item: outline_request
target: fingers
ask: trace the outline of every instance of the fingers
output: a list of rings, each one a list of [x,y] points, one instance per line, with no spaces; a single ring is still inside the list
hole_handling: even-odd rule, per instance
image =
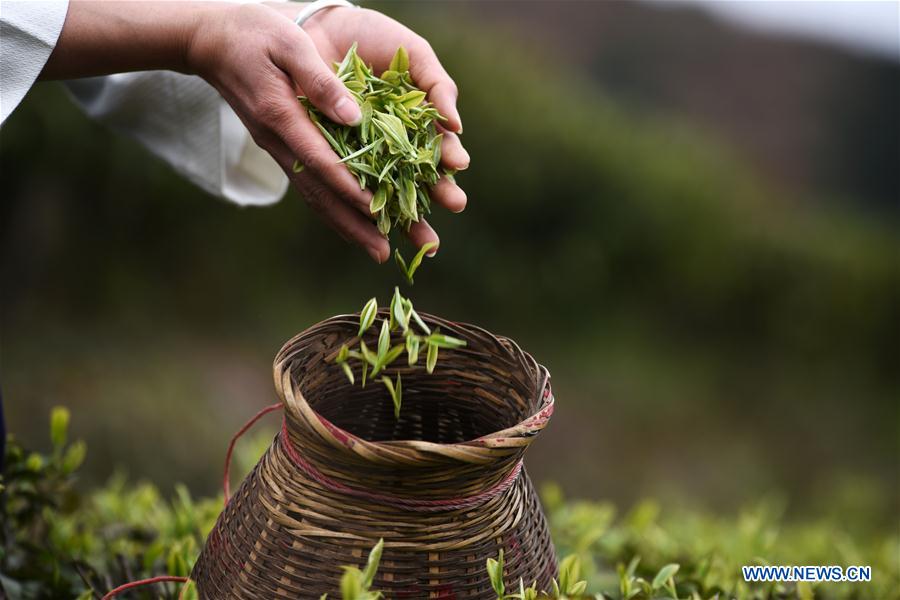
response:
[[[270,131],[275,134],[291,153],[290,161],[281,164],[283,168],[289,169],[296,158],[306,169],[314,173],[336,193],[368,218],[370,214],[369,209],[372,193],[368,190],[360,189],[359,182],[349,171],[345,165],[339,163],[339,158],[318,129],[311,121],[307,112],[290,94],[271,103],[280,102],[278,106],[268,110],[272,115],[263,115],[263,119],[267,119]]]
[[[284,31],[289,34],[282,37],[282,43],[274,44],[271,50],[271,57],[274,63],[288,74],[298,85],[313,104],[335,122],[353,126],[361,122],[362,117],[359,105],[341,82],[321,58],[315,45],[310,37],[298,27],[292,26]]]
[[[443,134],[441,149],[441,162],[445,168],[456,170],[464,170],[469,167],[470,159],[468,152],[464,149],[458,136],[454,132],[447,131],[443,128],[438,128]]]
[[[430,196],[433,201],[443,206],[452,212],[457,213],[461,212],[465,209],[467,202],[467,197],[464,191],[455,183],[443,175],[435,185],[431,187]]]
[[[421,248],[425,243],[431,243],[440,244],[439,237],[433,228],[423,219],[416,223],[413,223],[407,233],[408,238],[417,248]],[[439,245],[425,255],[432,257],[438,252]]]
[[[325,185],[313,171],[304,168],[299,173],[293,170],[294,152],[284,144],[275,142],[267,149],[281,166],[307,203],[320,215],[322,219],[346,241],[361,246],[377,263],[382,263],[388,259],[390,252],[389,243],[380,233],[374,223],[360,212],[348,204]]]
[[[365,249],[369,256],[378,263],[386,262],[390,254],[389,243],[379,232],[373,222],[339,199],[311,173],[302,172],[291,177],[306,201],[325,221],[333,229],[346,240]]]
[[[423,39],[418,37],[408,50],[410,57],[410,72],[418,87],[428,93],[428,99],[447,120],[442,125],[451,132],[462,133],[462,122],[456,106],[458,95],[458,90],[455,83],[443,67],[429,44]]]

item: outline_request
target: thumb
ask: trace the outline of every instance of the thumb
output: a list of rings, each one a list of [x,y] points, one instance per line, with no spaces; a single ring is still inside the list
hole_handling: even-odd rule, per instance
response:
[[[279,44],[272,54],[273,62],[287,73],[302,90],[314,106],[323,112],[333,121],[351,126],[359,124],[362,118],[360,109],[356,101],[343,84],[321,58],[311,38],[299,28],[295,28],[283,44]]]

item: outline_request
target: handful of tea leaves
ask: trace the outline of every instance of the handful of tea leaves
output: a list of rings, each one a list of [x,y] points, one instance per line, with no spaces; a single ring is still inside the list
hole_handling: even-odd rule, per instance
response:
[[[356,380],[350,359],[361,362],[361,384],[364,388],[368,379],[378,376],[406,351],[408,366],[417,365],[423,346],[426,354],[425,365],[428,374],[434,371],[440,349],[460,348],[466,345],[465,341],[430,329],[414,309],[411,300],[400,295],[399,288],[395,288],[390,307],[388,317],[382,320],[376,349],[370,349],[362,338],[373,326],[377,317],[378,307],[376,298],[370,299],[360,313],[359,348],[351,350],[346,344],[342,345],[334,361],[340,365],[350,382],[354,384]],[[398,419],[402,401],[402,377],[398,372],[395,379],[382,375],[381,380],[388,390],[394,403],[394,414]],[[413,325],[420,331],[415,331]]]
[[[423,215],[430,213],[430,198],[426,187],[438,182],[442,135],[436,131],[435,119],[444,119],[431,104],[425,101],[426,93],[413,85],[409,71],[409,56],[403,47],[398,48],[387,70],[378,76],[358,57],[355,42],[340,64],[336,64],[336,74],[360,105],[363,121],[356,127],[334,124],[304,97],[298,97],[313,121],[349,170],[358,179],[361,189],[370,188],[374,194],[370,206],[380,232],[387,237],[392,228],[398,226],[406,230]],[[299,171],[303,166],[295,161],[294,170]]]

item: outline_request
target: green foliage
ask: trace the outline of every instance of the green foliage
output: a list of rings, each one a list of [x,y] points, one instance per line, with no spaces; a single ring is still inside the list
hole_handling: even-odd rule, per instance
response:
[[[406,279],[409,285],[414,285],[414,275],[416,271],[421,264],[423,259],[426,254],[438,246],[437,242],[429,242],[422,245],[408,265],[398,249],[395,249],[394,256],[396,263]]]
[[[359,341],[359,348],[351,350],[347,344],[342,344],[333,361],[340,366],[351,384],[355,384],[356,378],[349,362],[352,358],[360,363],[361,386],[365,387],[368,377],[375,377],[397,360],[405,350],[407,354],[407,364],[411,367],[417,364],[421,345],[427,346],[426,371],[431,374],[435,367],[439,348],[460,348],[466,345],[465,341],[430,329],[414,309],[411,300],[402,296],[396,286],[387,317],[382,320],[375,352],[371,351],[362,338],[375,323],[378,307],[377,298],[371,298],[360,312],[360,325],[357,337],[349,343]],[[395,381],[385,375],[380,378],[393,401],[395,417],[399,418],[402,401],[402,376],[397,372]],[[428,249],[426,244],[410,265],[408,276],[412,281],[412,273],[421,261],[421,257]],[[401,335],[401,339],[393,340],[391,336],[395,332]],[[421,330],[418,334],[412,327],[413,322]]]
[[[534,600],[540,597],[577,598],[589,593],[599,600],[652,600],[664,597],[685,600],[738,598],[742,600],[851,600],[900,598],[900,539],[895,533],[859,540],[846,535],[839,522],[825,520],[808,523],[788,523],[773,502],[759,503],[732,519],[686,510],[663,517],[659,506],[650,501],[639,504],[619,519],[609,503],[565,501],[558,487],[546,486],[543,495],[555,541],[565,556],[551,590],[540,591],[520,581],[512,594],[504,581],[504,554],[487,561],[485,567],[497,599]],[[221,498],[194,500],[182,485],[168,501],[150,484],[129,484],[119,475],[106,485],[82,496],[73,486],[73,467],[65,461],[77,444],[67,445],[67,412],[56,409],[51,420],[52,451],[47,455],[28,453],[10,436],[3,476],[3,542],[0,557],[0,584],[10,600],[41,598],[87,598],[125,582],[163,574],[187,576],[221,508]],[[869,564],[873,570],[872,583],[749,584],[742,581],[740,567],[746,564]],[[340,583],[343,600],[377,600],[382,594],[372,589],[384,546],[381,540],[373,548],[363,569],[347,567]],[[162,591],[157,587],[139,592],[145,598],[177,598],[175,585]],[[196,598],[196,589],[189,585],[183,592],[185,598]]]
[[[355,98],[361,109],[362,121],[358,126],[352,127],[336,124],[329,120],[304,97],[300,98],[312,120],[353,175],[357,177],[361,189],[369,186],[374,192],[370,207],[381,233],[387,237],[393,227],[399,226],[406,230],[423,215],[431,212],[427,186],[435,184],[439,177],[442,135],[435,130],[435,120],[441,118],[436,109],[425,101],[426,93],[415,86],[409,73],[409,58],[404,47],[399,47],[388,69],[378,76],[358,57],[355,42],[341,63],[336,65],[336,74]]]
[[[114,586],[136,579],[161,574],[187,576],[222,506],[221,498],[194,500],[185,486],[178,486],[173,498],[166,500],[152,484],[129,484],[122,475],[114,477],[104,486],[82,495],[75,486],[74,473],[85,457],[86,447],[80,440],[67,445],[69,412],[62,407],[52,411],[50,430],[52,449],[49,454],[27,453],[12,435],[8,439],[3,473],[2,540],[0,547],[0,583],[9,600],[23,599],[92,597],[93,592],[103,593]],[[178,592],[169,585],[164,597],[174,599]],[[196,593],[186,589],[184,598],[196,597]],[[147,592],[144,597],[158,597]]]
[[[652,599],[663,593],[670,598],[737,598],[749,600],[797,599],[900,599],[900,537],[894,532],[859,537],[851,535],[840,519],[824,518],[809,522],[785,520],[783,504],[771,499],[752,504],[731,519],[693,510],[682,510],[664,514],[656,501],[643,501],[617,519],[615,507],[606,502],[566,501],[556,485],[547,485],[542,494],[557,547],[578,557],[591,591],[613,599]],[[873,581],[869,583],[826,583],[797,585],[788,583],[745,583],[741,576],[741,565],[774,564],[872,565]]]
[[[379,541],[370,552],[365,569],[361,571],[355,567],[344,567],[344,572],[340,584],[341,593],[343,600],[377,600],[382,597],[382,593],[371,590],[381,557],[384,544],[383,539]]]

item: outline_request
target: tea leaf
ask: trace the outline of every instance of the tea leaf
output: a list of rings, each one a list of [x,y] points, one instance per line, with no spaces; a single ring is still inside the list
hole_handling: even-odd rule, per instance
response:
[[[349,364],[345,362],[340,363],[341,367],[348,379],[352,386],[355,382],[354,376],[351,368]]]
[[[492,588],[497,596],[498,600],[502,600],[505,596],[505,585],[503,580],[504,560],[502,548],[498,554],[498,559],[488,558],[486,562],[486,568]]]
[[[393,321],[400,326],[403,332],[407,331],[409,327],[409,316],[404,309],[404,302],[402,297],[399,292],[399,288],[395,287],[394,294],[391,305],[391,309],[390,313]]]
[[[453,337],[438,333],[433,333],[425,339],[426,343],[432,344],[438,347],[445,348],[459,348],[467,345],[466,341]]]
[[[412,108],[417,106],[423,102],[426,96],[426,92],[419,90],[414,90],[402,95],[394,97],[395,101],[407,108]]]
[[[411,314],[412,318],[417,324],[426,334],[430,334],[431,332],[430,328],[424,322],[415,310],[411,308]]]
[[[399,414],[402,401],[401,393],[402,395],[402,383],[400,373],[397,374],[396,384],[387,376],[381,377],[382,381],[390,393],[394,406],[394,412],[395,418],[399,418]]]
[[[372,149],[381,144],[381,140],[377,140],[371,143],[348,155],[337,162],[344,163],[357,157]]]
[[[422,246],[410,262],[406,272],[407,280],[411,286],[414,282],[413,277],[416,271],[421,264],[425,255],[434,249],[438,247],[438,243],[434,242],[428,242],[422,245]]]
[[[369,554],[367,563],[363,573],[363,585],[367,588],[371,587],[381,559],[384,545],[384,539],[379,539],[378,543],[373,547]]]
[[[406,49],[401,45],[397,50],[390,63],[389,68],[390,71],[394,71],[400,73],[408,71],[409,67],[409,57]]]
[[[297,173],[299,173],[303,171],[305,167],[299,160],[295,160],[292,166],[292,172],[296,174]]]
[[[364,358],[368,364],[373,365],[377,363],[377,358],[376,354],[371,351],[367,346],[364,341],[360,341],[360,348]]]
[[[362,188],[369,187],[374,192],[370,210],[382,235],[387,237],[392,229],[399,226],[406,230],[431,209],[427,188],[438,182],[441,138],[434,122],[443,118],[427,100],[427,93],[413,85],[409,70],[409,55],[402,47],[397,50],[389,68],[378,77],[374,76],[371,69],[358,55],[355,44],[335,67],[337,75],[359,104],[361,113],[361,122],[356,128],[333,122],[304,97],[298,98],[314,123]],[[392,184],[380,195],[378,190],[384,182]]]
[[[432,343],[428,343],[426,338],[427,347],[426,362],[426,371],[430,374],[432,374],[436,364],[438,356],[439,349],[437,345]]]
[[[668,580],[676,574],[679,569],[679,564],[671,563],[662,567],[655,576],[651,584],[652,588],[655,590],[662,588]]]
[[[350,353],[349,349],[346,344],[342,344],[342,345],[336,357],[334,362],[341,363],[345,362],[348,358]]]
[[[64,407],[59,406],[54,408],[51,413],[50,438],[54,449],[60,452],[65,445],[67,440],[67,434],[70,418],[70,413],[68,409]]]
[[[390,329],[388,321],[386,319],[382,324],[378,342],[378,349],[377,354],[380,359],[386,355],[390,347]]]
[[[358,335],[361,337],[371,326],[373,324],[378,310],[377,299],[373,296],[366,304],[360,314],[360,326]]]
[[[377,190],[376,190],[370,203],[370,212],[373,214],[377,213],[383,209],[387,201],[387,190],[385,186],[379,186]]]
[[[420,344],[420,338],[413,334],[407,335],[405,343],[408,356],[408,364],[411,366],[417,363],[419,354]]]

